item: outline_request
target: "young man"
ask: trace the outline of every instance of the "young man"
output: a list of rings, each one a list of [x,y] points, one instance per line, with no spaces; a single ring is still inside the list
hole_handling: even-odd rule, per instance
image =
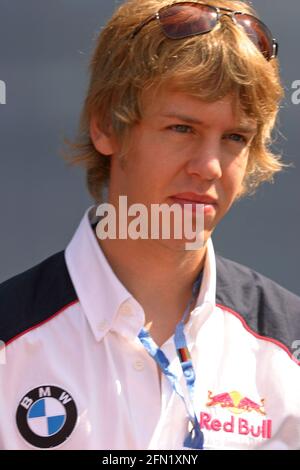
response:
[[[55,255],[28,271],[4,283],[0,288],[0,336],[6,344],[6,365],[0,368],[0,448],[5,449],[55,448],[64,449],[295,449],[300,447],[300,371],[293,349],[300,338],[300,299],[268,279],[248,268],[215,255],[210,235],[234,202],[280,171],[282,163],[268,148],[283,91],[278,74],[277,43],[249,5],[241,1],[171,2],[164,0],[129,0],[121,6],[101,33],[91,64],[91,80],[82,117],[82,137],[75,146],[79,153],[74,161],[86,164],[88,185],[97,205],[88,210],[66,251]],[[126,196],[128,208],[140,203],[150,214],[154,204],[171,206],[175,203],[196,222],[199,206],[204,211],[204,243],[198,249],[186,250],[186,238],[165,237],[101,237],[98,205],[108,201],[119,215],[121,196]],[[125,216],[121,209],[117,225],[118,229]]]

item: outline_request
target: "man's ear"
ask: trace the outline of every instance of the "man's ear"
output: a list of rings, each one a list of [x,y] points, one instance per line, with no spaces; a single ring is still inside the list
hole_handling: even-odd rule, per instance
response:
[[[93,115],[90,122],[90,136],[93,143],[97,151],[104,155],[112,155],[115,151],[114,142],[111,127],[105,131],[100,128],[98,120],[96,115]]]

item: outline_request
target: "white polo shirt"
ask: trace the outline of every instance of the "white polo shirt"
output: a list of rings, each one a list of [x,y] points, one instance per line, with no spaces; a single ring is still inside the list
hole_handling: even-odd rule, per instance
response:
[[[58,448],[63,449],[181,449],[187,430],[187,418],[184,406],[164,376],[160,382],[156,364],[144,349],[137,336],[145,322],[143,307],[134,299],[112,270],[97,241],[91,225],[96,210],[89,208],[66,251],[57,254],[28,271],[0,285],[0,331],[6,343],[6,365],[0,365],[0,449]],[[215,255],[212,243],[209,239],[201,288],[196,305],[186,326],[186,334],[196,374],[195,405],[207,449],[300,448],[300,370],[288,342],[298,339],[288,335],[299,334],[295,326],[300,317],[300,299],[269,280],[245,267]],[[181,369],[172,337],[162,347],[185,390]]]

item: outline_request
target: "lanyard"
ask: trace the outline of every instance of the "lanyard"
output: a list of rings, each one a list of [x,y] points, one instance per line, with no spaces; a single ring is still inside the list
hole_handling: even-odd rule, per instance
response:
[[[184,447],[192,449],[203,449],[203,435],[196,414],[194,404],[194,392],[196,376],[191,357],[188,347],[184,331],[184,323],[186,320],[192,304],[195,299],[200,287],[202,278],[202,271],[194,282],[192,296],[186,308],[181,321],[177,324],[174,337],[175,346],[177,353],[185,379],[189,397],[185,397],[178,378],[170,369],[170,362],[164,353],[157,345],[152,338],[149,332],[144,327],[141,331],[138,336],[145,349],[158,365],[162,372],[167,378],[176,394],[181,398],[185,406],[189,420],[192,425],[192,430],[189,432],[184,441]]]

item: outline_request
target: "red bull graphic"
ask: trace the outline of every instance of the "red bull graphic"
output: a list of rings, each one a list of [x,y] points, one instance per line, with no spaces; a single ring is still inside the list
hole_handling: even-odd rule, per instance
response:
[[[241,395],[240,393],[236,391],[221,393],[222,394],[213,395],[211,391],[208,392],[208,397],[210,401],[205,406],[209,407],[221,406],[223,408],[227,408],[231,412],[235,414],[240,414],[246,412],[250,412],[254,411],[259,414],[264,416],[266,415],[264,407],[264,399],[260,399],[260,403],[255,402],[249,398]]]
[[[199,423],[202,430],[212,431],[217,432],[222,431],[226,433],[235,433],[240,435],[263,439],[270,439],[272,436],[272,420],[268,419],[264,419],[258,424],[251,424],[247,419],[239,418],[235,416],[231,416],[231,419],[226,421],[219,419],[213,418],[209,413],[201,412],[200,417]]]

